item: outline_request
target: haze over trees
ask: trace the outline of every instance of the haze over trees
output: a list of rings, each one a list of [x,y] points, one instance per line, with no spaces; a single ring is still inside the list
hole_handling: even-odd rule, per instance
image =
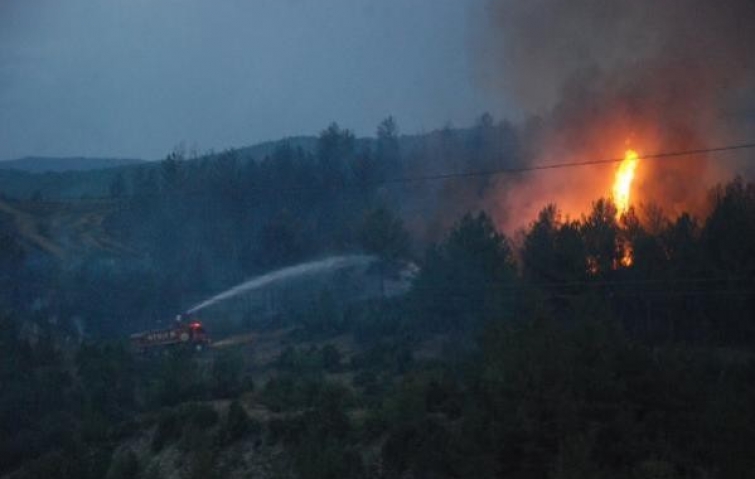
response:
[[[96,249],[84,257],[54,261],[32,247],[10,219],[0,222],[0,296],[6,313],[0,319],[0,474],[15,477],[162,477],[165,457],[181,457],[180,477],[217,477],[262,466],[243,461],[258,457],[270,477],[338,478],[348,477],[675,478],[749,477],[755,470],[751,446],[755,438],[754,344],[755,340],[755,185],[738,177],[710,191],[708,216],[667,216],[658,208],[631,210],[619,220],[611,200],[596,198],[591,210],[579,218],[564,218],[557,205],[546,205],[519,237],[503,235],[490,214],[476,208],[490,185],[486,178],[418,184],[393,190],[389,182],[458,166],[474,172],[524,161],[518,130],[484,115],[471,130],[446,129],[423,138],[402,138],[393,119],[380,123],[375,140],[362,140],[335,124],[326,127],[311,150],[282,142],[269,156],[253,160],[233,151],[196,159],[174,152],[159,164],[125,170],[109,186],[115,207],[103,219],[107,233],[139,254],[124,257]],[[265,369],[254,368],[258,358],[242,349],[219,350],[208,357],[177,350],[155,358],[134,357],[123,340],[126,335],[170,318],[196,296],[232,286],[248,277],[327,255],[359,252],[377,255],[381,275],[390,276],[407,260],[420,267],[408,295],[341,302],[337,290],[324,290],[302,311],[284,313],[273,327],[286,331],[284,344]],[[264,335],[267,326],[252,318],[245,327]]]

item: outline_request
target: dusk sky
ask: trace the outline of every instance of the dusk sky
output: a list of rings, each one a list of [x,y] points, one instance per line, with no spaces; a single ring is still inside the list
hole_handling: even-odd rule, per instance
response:
[[[484,10],[477,1],[441,0],[0,0],[0,160],[32,155],[162,158],[179,144],[202,151],[242,146],[291,135],[316,134],[333,120],[361,135],[372,135],[379,120],[394,114],[403,133],[429,131],[448,123],[466,126],[485,110],[501,116],[503,100],[475,80],[474,38],[484,21]]]

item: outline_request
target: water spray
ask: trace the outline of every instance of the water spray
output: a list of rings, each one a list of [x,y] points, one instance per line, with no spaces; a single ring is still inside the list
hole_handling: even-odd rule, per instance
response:
[[[247,293],[278,282],[299,278],[327,271],[335,271],[350,267],[366,266],[375,261],[377,257],[366,255],[347,255],[327,258],[280,269],[252,279],[231,288],[192,307],[180,316],[187,317],[205,308],[243,293]]]

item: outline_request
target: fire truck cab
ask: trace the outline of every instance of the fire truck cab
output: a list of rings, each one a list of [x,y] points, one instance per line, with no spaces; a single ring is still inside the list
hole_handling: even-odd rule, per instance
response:
[[[197,351],[201,351],[210,345],[210,339],[201,322],[195,319],[187,322],[181,321],[175,321],[171,327],[163,329],[146,331],[130,335],[131,343],[135,350],[141,353],[145,353],[151,351],[157,351],[180,346],[189,347]]]

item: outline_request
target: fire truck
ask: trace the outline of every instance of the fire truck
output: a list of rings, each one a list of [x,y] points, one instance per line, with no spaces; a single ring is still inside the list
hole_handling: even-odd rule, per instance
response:
[[[169,348],[186,347],[199,351],[206,349],[210,343],[210,339],[201,322],[195,319],[187,321],[183,321],[183,317],[179,316],[169,328],[153,330],[132,334],[130,337],[131,343],[135,350],[140,353],[145,353],[164,350]]]

